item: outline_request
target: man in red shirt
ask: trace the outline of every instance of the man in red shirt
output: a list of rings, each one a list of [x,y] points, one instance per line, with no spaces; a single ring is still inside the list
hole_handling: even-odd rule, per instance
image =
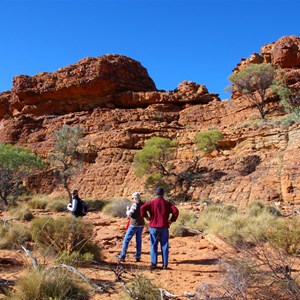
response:
[[[179,212],[176,206],[170,202],[164,199],[164,189],[159,186],[156,190],[157,197],[141,206],[140,210],[141,216],[145,218],[149,221],[150,241],[150,249],[151,265],[151,269],[157,269],[158,243],[159,241],[161,245],[163,269],[167,269],[168,265],[169,249],[169,227],[171,223],[176,221],[178,217]]]

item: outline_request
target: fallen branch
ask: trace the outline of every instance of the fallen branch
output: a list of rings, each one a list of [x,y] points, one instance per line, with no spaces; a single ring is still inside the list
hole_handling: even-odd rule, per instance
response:
[[[166,296],[168,300],[169,299],[176,299],[181,296],[172,294],[164,289],[160,288],[159,288],[161,300],[167,299],[165,298]]]
[[[158,288],[158,289],[160,293],[160,298],[161,300],[172,299],[178,299],[179,297],[182,298],[184,297],[190,299],[197,299],[198,293],[196,292],[185,292],[181,295],[179,295],[173,294],[166,290],[161,288]],[[134,292],[129,289],[126,285],[124,281],[123,282],[123,287],[125,291],[131,298],[135,300],[139,300],[138,296],[136,296]]]
[[[134,292],[129,289],[126,285],[124,281],[122,281],[123,287],[125,291],[131,298],[135,300],[139,300],[138,298],[134,293]]]
[[[199,294],[196,292],[185,292],[181,295],[179,295],[173,294],[164,289],[160,288],[159,289],[159,290],[161,294],[161,300],[168,299],[176,299],[180,297],[180,298],[184,297],[190,299],[194,299]]]
[[[56,266],[55,266],[46,270],[47,271],[54,269],[63,268],[65,268],[71,272],[75,274],[79,277],[85,282],[91,286],[94,290],[95,291],[99,292],[103,292],[106,291],[106,287],[101,287],[95,284],[88,279],[85,275],[75,268],[71,266],[65,264],[61,264]],[[36,259],[35,258],[28,249],[26,249],[22,244],[21,247],[25,252],[28,257],[30,257],[30,258],[35,269],[39,269],[39,265]]]
[[[65,264],[62,264],[55,266],[47,270],[62,268],[64,268],[71,272],[75,274],[92,287],[93,287],[94,290],[98,292],[102,292],[106,291],[106,287],[101,287],[95,284],[88,279],[85,275],[75,268],[71,266]]]
[[[21,246],[21,247],[29,258],[30,258],[33,265],[35,269],[38,269],[39,267],[39,265],[36,259],[31,253],[31,252],[22,245]]]

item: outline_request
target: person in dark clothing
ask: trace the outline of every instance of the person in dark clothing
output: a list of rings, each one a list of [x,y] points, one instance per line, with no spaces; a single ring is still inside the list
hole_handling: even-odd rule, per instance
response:
[[[126,214],[129,219],[130,217],[130,224],[127,230],[124,238],[123,243],[122,249],[120,255],[115,258],[121,261],[125,261],[126,255],[130,241],[135,235],[136,241],[136,246],[135,261],[138,262],[141,260],[142,248],[142,235],[145,223],[143,218],[140,214],[140,207],[145,203],[141,201],[140,192],[136,192],[132,194],[132,200],[135,202],[131,206],[127,206]]]
[[[74,189],[73,191],[72,189],[72,203],[69,203],[67,207],[68,210],[72,212],[72,216],[76,218],[82,216],[82,200],[78,195],[78,189]]]
[[[158,251],[158,244],[160,241],[162,257],[163,269],[167,269],[168,265],[169,253],[169,227],[171,223],[176,221],[179,215],[179,211],[175,205],[168,201],[164,199],[164,189],[159,186],[156,190],[157,197],[141,206],[141,216],[145,218],[149,221],[150,241],[150,247],[151,269],[157,269]]]

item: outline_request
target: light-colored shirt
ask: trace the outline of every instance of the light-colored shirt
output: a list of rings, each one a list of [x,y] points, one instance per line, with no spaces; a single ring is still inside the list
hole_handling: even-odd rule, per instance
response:
[[[126,211],[126,215],[127,217],[131,217],[136,210],[137,206],[137,204],[135,203],[133,203],[130,208],[129,207]]]
[[[72,212],[74,212],[76,210],[78,201],[76,200],[78,199],[73,198],[72,203],[72,204],[70,203],[68,204],[67,209]]]

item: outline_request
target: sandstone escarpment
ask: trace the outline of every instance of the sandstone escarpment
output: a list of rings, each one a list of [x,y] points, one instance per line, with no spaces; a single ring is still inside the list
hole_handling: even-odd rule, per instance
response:
[[[249,58],[245,59],[241,59],[240,63],[233,69],[233,72],[236,73],[242,70],[251,64],[271,63],[273,65],[284,70],[286,77],[287,83],[292,91],[298,91],[300,87],[300,38],[297,36],[291,35],[293,36],[285,36],[281,38],[277,41],[272,43],[266,44],[260,49],[260,53],[256,53],[252,54]],[[240,96],[238,93],[233,93],[232,98],[234,99]]]
[[[1,95],[3,106],[6,101],[8,111],[0,110],[0,116],[2,117],[9,112],[10,116],[16,116],[28,114],[39,116],[42,115],[62,115],[70,112],[83,111],[91,111],[96,108],[102,107],[107,108],[145,107],[150,104],[169,102],[183,104],[192,102],[199,103],[207,103],[215,99],[219,100],[218,95],[213,94],[209,94],[205,86],[196,84],[191,82],[184,82],[179,85],[177,89],[171,92],[157,92],[154,82],[149,76],[147,70],[138,62],[130,58],[119,55],[105,55],[105,56],[94,58],[86,58],[73,65],[62,68],[52,73],[47,73],[43,72],[31,77],[24,75],[16,76],[13,81],[13,88],[10,95]]]
[[[147,71],[141,64],[134,60],[120,55],[105,55],[107,56],[96,58],[87,58],[83,59],[76,64],[60,69],[52,73],[40,73],[32,77],[23,75],[15,77],[13,83],[11,107],[13,116],[19,113],[26,114],[44,115],[47,114],[63,114],[72,111],[91,110],[96,107],[103,106],[107,106],[113,102],[112,95],[125,91],[152,91],[156,90],[155,84],[149,76]]]
[[[260,53],[256,53],[252,54],[249,58],[245,59],[241,59],[241,61],[232,72],[238,72],[245,68],[250,64],[270,63],[275,66],[278,66],[285,69],[294,68],[300,68],[300,38],[297,36],[291,35],[293,36],[285,36],[279,39],[278,41],[266,44],[260,48]]]
[[[194,200],[208,198],[215,200],[244,205],[253,200],[281,201],[293,204],[300,203],[300,173],[299,169],[300,127],[298,122],[287,125],[278,121],[284,113],[276,101],[268,101],[267,106],[270,112],[267,122],[258,122],[258,110],[241,97],[221,102],[217,94],[210,94],[204,85],[184,81],[173,91],[157,91],[145,68],[132,59],[117,55],[109,55],[104,57],[84,59],[76,64],[51,73],[43,73],[32,76],[19,76],[15,78],[13,90],[0,95],[0,141],[13,143],[31,148],[45,159],[54,145],[54,131],[60,129],[63,124],[83,127],[84,137],[81,142],[81,148],[84,153],[84,166],[71,185],[79,186],[83,197],[101,198],[126,197],[136,190],[144,192],[143,179],[135,176],[132,163],[134,154],[142,148],[146,140],[154,136],[165,137],[176,140],[178,147],[174,164],[179,169],[191,161],[195,153],[193,142],[196,133],[211,128],[217,128],[224,133],[220,151],[209,157],[202,157],[200,161],[201,171],[198,182],[187,191]],[[292,36],[275,43],[264,46],[262,54],[252,56],[239,65],[237,71],[249,63],[275,62],[288,67],[286,71],[289,75],[289,86],[297,87],[300,82],[299,70],[297,66],[297,56],[293,52],[298,40]],[[29,183],[33,191],[50,193],[56,190],[49,172],[40,175]],[[286,42],[291,51],[279,50],[285,48],[281,41]]]

